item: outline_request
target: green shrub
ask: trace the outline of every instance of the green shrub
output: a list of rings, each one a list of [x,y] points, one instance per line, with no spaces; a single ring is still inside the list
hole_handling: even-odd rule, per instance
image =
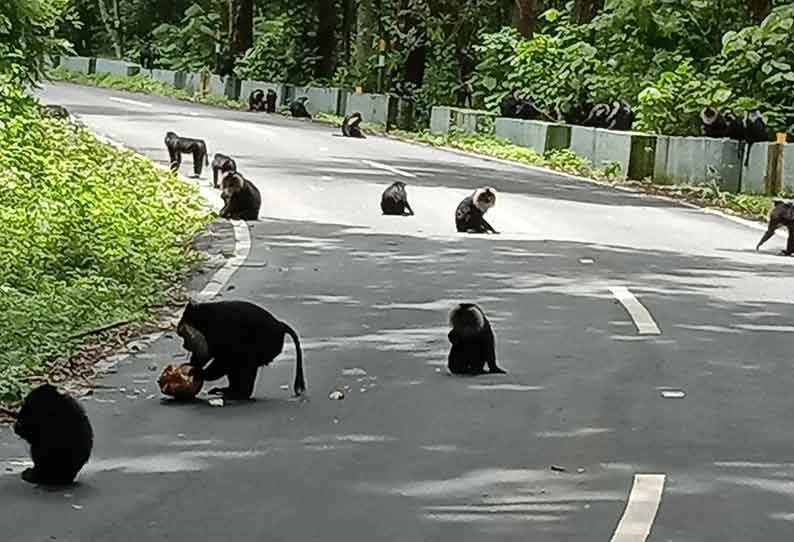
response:
[[[10,116],[7,104],[0,108],[0,318],[0,400],[16,400],[25,389],[28,377],[46,371],[50,365],[74,353],[80,342],[74,336],[116,321],[143,317],[147,306],[162,300],[164,291],[182,277],[196,257],[189,246],[192,238],[210,219],[195,186],[181,182],[174,174],[165,172],[146,159],[97,141],[91,134],[62,121],[38,118],[30,104],[21,103]],[[4,91],[0,104],[13,102]]]

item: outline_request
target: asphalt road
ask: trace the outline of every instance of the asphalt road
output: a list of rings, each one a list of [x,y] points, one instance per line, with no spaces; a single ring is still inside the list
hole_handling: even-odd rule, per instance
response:
[[[753,249],[762,232],[713,214],[548,173],[376,137],[358,141],[336,137],[337,129],[280,117],[234,112],[159,98],[59,84],[42,89],[43,101],[65,105],[90,127],[166,165],[165,131],[206,139],[211,152],[230,153],[263,194],[261,221],[250,223],[251,253],[219,297],[259,302],[298,329],[304,343],[309,399],[293,400],[282,386],[292,382],[294,355],[290,345],[276,364],[261,371],[253,403],[214,408],[202,402],[178,406],[160,400],[154,380],[161,367],[184,356],[171,333],[122,363],[86,405],[97,435],[93,457],[75,488],[46,492],[18,480],[26,448],[6,429],[0,430],[0,539],[12,541],[245,540],[450,541],[640,541],[652,523],[649,541],[788,541],[794,519],[794,469],[791,430],[791,260],[775,255],[785,241],[777,236],[758,254]],[[446,374],[446,311],[457,301],[481,302],[496,328],[499,363],[509,374],[462,379]],[[487,216],[502,235],[482,237],[455,234],[453,212],[461,198],[485,183],[498,189],[497,205]],[[382,188],[397,179],[405,181],[416,217],[382,217],[378,205]],[[647,310],[661,334],[643,336],[609,289],[626,286]],[[635,475],[647,474],[662,492],[660,504],[651,491],[632,491]],[[684,398],[662,398],[664,387],[685,390]],[[327,398],[334,388],[346,391],[342,401]]]

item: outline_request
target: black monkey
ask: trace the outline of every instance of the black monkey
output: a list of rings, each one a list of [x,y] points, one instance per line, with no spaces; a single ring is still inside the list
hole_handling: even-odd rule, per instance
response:
[[[606,128],[608,124],[607,120],[612,112],[612,110],[609,105],[601,103],[594,106],[582,124],[584,126],[600,128]]]
[[[93,431],[89,420],[80,404],[73,397],[60,393],[53,385],[45,384],[33,390],[27,395],[18,414],[14,427],[15,433],[30,444],[30,451],[34,466],[22,472],[22,479],[33,484],[52,484],[63,485],[72,483],[79,472],[89,459],[93,444]]]
[[[257,220],[259,215],[261,204],[261,196],[259,191],[255,185],[250,181],[244,178],[240,173],[235,171],[224,175],[221,182],[222,188],[222,197],[225,203],[219,214],[223,218],[238,220]]]
[[[40,109],[42,116],[50,118],[63,119],[65,120],[70,118],[70,115],[68,111],[65,107],[58,105],[51,105],[42,105]]]
[[[227,376],[229,385],[225,388],[213,388],[209,393],[220,394],[229,399],[248,399],[253,392],[258,369],[271,363],[283,350],[285,333],[291,336],[296,350],[296,370],[293,388],[295,395],[301,395],[306,389],[302,364],[302,352],[298,335],[292,327],[276,318],[265,309],[247,301],[226,301],[199,303],[191,301],[186,307],[177,327],[177,334],[183,338],[183,347],[191,352],[190,363],[205,381],[212,381]]]
[[[635,114],[632,108],[626,102],[619,102],[615,101],[612,106],[612,110],[606,120],[606,128],[611,130],[626,131],[631,131],[635,118]]]
[[[365,137],[361,130],[360,125],[363,119],[361,113],[357,112],[345,117],[343,121],[342,128],[343,136],[357,138],[365,138]]]
[[[759,250],[762,244],[769,240],[774,234],[776,229],[782,226],[786,226],[788,230],[787,248],[780,254],[790,256],[794,253],[794,203],[780,200],[775,200],[769,216],[768,228],[757,245],[756,250]]]
[[[505,96],[500,104],[500,112],[502,117],[512,118],[526,120],[536,120],[546,115],[535,106],[532,100],[520,94],[520,90],[515,86],[508,95]]]
[[[461,201],[456,210],[455,217],[457,232],[478,233],[499,233],[484,219],[484,214],[495,205],[496,193],[492,187],[477,188],[472,195],[465,198]]]
[[[500,116],[508,118],[513,118],[517,109],[519,102],[518,96],[519,92],[519,88],[514,87],[511,92],[504,96],[500,103]]]
[[[266,106],[264,99],[265,95],[264,91],[260,89],[256,89],[250,93],[249,98],[249,111],[264,111]]]
[[[701,113],[701,118],[704,135],[707,137],[720,138],[729,138],[729,129],[728,124],[724,116],[717,108],[711,107],[705,107]]]
[[[753,144],[766,141],[768,140],[768,130],[767,125],[763,116],[758,110],[746,114],[744,121],[744,139],[748,143],[745,155],[745,167],[749,166],[750,151]]]
[[[220,186],[220,182],[224,175],[229,172],[235,172],[237,171],[235,159],[223,154],[216,153],[212,162],[213,178],[213,185],[216,189]]]
[[[308,111],[305,105],[308,99],[307,97],[303,96],[296,100],[291,102],[289,106],[290,113],[293,117],[302,118],[311,118],[311,115]]]
[[[266,97],[266,112],[271,113],[275,113],[276,111],[277,93],[272,89],[268,89]]]
[[[487,363],[490,373],[498,373],[503,374],[507,373],[496,365],[495,340],[490,323],[482,309],[478,305],[471,303],[461,303],[451,310],[449,316],[449,322],[452,329],[448,335],[451,346],[448,358],[448,369],[454,374],[463,374],[476,375],[485,373],[484,368]]]
[[[578,104],[574,105],[563,115],[564,121],[568,124],[581,125],[587,118],[589,113],[592,109],[592,104],[587,103],[585,104]]]
[[[139,62],[143,69],[150,70],[154,69],[154,62],[156,56],[149,43],[146,43],[140,52],[140,57]]]
[[[402,216],[406,215],[406,210],[408,215],[415,215],[408,202],[407,195],[405,188],[405,183],[400,181],[396,181],[384,190],[382,195],[381,208],[384,215],[398,215]]]
[[[209,165],[206,143],[202,140],[182,137],[173,132],[167,132],[165,139],[165,144],[168,150],[172,170],[177,172],[181,164],[181,155],[184,153],[192,153],[195,177],[200,177],[204,165]]]

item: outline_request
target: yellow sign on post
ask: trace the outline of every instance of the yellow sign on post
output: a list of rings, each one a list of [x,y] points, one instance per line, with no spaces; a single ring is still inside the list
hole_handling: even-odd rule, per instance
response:
[[[360,94],[363,93],[363,87],[359,85],[360,86],[356,86],[355,89],[356,93]]]
[[[386,47],[386,43],[384,39],[380,39],[379,42],[379,49],[381,52],[385,51]]]
[[[779,143],[786,143],[787,141],[787,133],[783,132],[785,133],[777,133],[776,136],[776,142]]]

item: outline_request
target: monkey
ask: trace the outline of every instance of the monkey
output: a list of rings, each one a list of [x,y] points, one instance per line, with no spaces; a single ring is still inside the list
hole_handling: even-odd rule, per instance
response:
[[[172,171],[178,171],[181,164],[181,155],[184,153],[193,153],[194,177],[198,178],[202,174],[203,165],[209,165],[206,144],[203,140],[181,137],[175,133],[170,131],[166,133],[165,144],[168,150]]]
[[[717,108],[711,107],[705,107],[700,114],[701,118],[704,135],[707,137],[720,138],[729,138],[729,128],[725,118],[721,112]]]
[[[566,124],[581,125],[587,118],[589,113],[592,109],[594,105],[587,103],[580,103],[570,107],[568,111],[562,115],[562,116]]]
[[[58,105],[42,105],[40,109],[42,117],[61,119],[69,119],[70,115],[68,111],[65,107]]]
[[[499,233],[484,219],[484,214],[491,208],[495,206],[496,192],[493,188],[489,187],[477,188],[472,195],[465,198],[461,201],[456,210],[455,217],[457,232],[478,233]]]
[[[779,226],[786,226],[788,230],[787,246],[785,250],[781,251],[781,255],[791,256],[794,252],[794,203],[780,200],[775,200],[769,215],[768,228],[757,245],[755,250],[758,251],[762,245],[772,237]]]
[[[272,89],[268,89],[266,99],[266,112],[271,113],[276,113],[276,105],[278,94]]]
[[[141,50],[140,53],[139,62],[143,69],[148,70],[152,70],[154,67],[155,56],[156,57],[155,53],[152,49],[150,43],[147,42]]]
[[[258,369],[271,363],[282,352],[286,333],[292,338],[296,351],[296,368],[293,390],[297,397],[306,391],[302,362],[302,353],[299,337],[291,326],[277,319],[264,308],[246,301],[225,301],[198,303],[191,300],[187,305],[177,326],[177,333],[183,340],[183,347],[191,353],[189,363],[204,381],[218,380],[224,376],[228,376],[228,387],[210,389],[209,394],[219,394],[228,399],[239,400],[249,399],[253,392]]]
[[[305,97],[300,97],[296,100],[291,102],[289,106],[289,109],[292,116],[298,118],[311,118],[311,115],[306,108],[305,104],[308,100],[308,98],[304,96]]]
[[[609,105],[601,103],[594,106],[582,124],[584,126],[600,128],[605,128],[609,125],[607,119],[611,116],[612,110]]]
[[[216,153],[212,162],[213,178],[213,187],[218,188],[220,185],[221,180],[226,173],[231,172],[236,172],[237,170],[236,163],[233,158],[223,154]]]
[[[732,112],[728,111],[723,116],[727,126],[727,137],[733,140],[740,141],[745,141],[745,126],[744,119],[738,117]]]
[[[342,126],[342,132],[343,136],[357,138],[365,138],[365,137],[361,130],[360,125],[363,119],[361,113],[357,112],[345,117]]]
[[[764,142],[768,140],[768,130],[767,125],[763,116],[758,110],[747,113],[744,118],[744,139],[747,143],[745,155],[745,167],[749,166],[750,151],[754,143]]]
[[[476,375],[485,373],[484,368],[487,363],[490,374],[505,374],[507,373],[496,365],[495,340],[491,325],[484,312],[478,305],[471,303],[460,303],[449,312],[449,323],[452,328],[448,335],[451,346],[448,358],[448,369],[454,374],[461,374]]]
[[[221,182],[224,205],[219,214],[223,218],[235,220],[257,220],[259,215],[261,204],[261,196],[259,191],[255,185],[250,181],[246,179],[238,172],[229,172],[224,174]]]
[[[93,445],[93,432],[91,424],[82,407],[75,399],[68,395],[60,393],[55,386],[44,384],[33,390],[27,395],[17,416],[14,426],[15,433],[30,444],[30,451],[34,466],[23,471],[21,475],[22,479],[32,484],[53,485],[70,485],[90,457]]]
[[[406,216],[406,210],[408,215],[413,216],[414,213],[408,202],[407,195],[405,188],[405,183],[400,181],[396,181],[384,190],[381,201],[381,207],[383,215],[393,215]]]
[[[635,117],[635,113],[628,103],[615,101],[612,105],[612,109],[606,120],[606,128],[610,130],[627,131],[631,131]]]
[[[250,93],[249,98],[249,111],[264,111],[266,106],[264,99],[265,93],[260,89],[256,89]]]
[[[500,112],[502,117],[512,118],[526,120],[536,120],[542,117],[547,117],[540,109],[536,107],[532,100],[520,94],[520,90],[515,86],[510,93],[504,97],[500,105]]]

